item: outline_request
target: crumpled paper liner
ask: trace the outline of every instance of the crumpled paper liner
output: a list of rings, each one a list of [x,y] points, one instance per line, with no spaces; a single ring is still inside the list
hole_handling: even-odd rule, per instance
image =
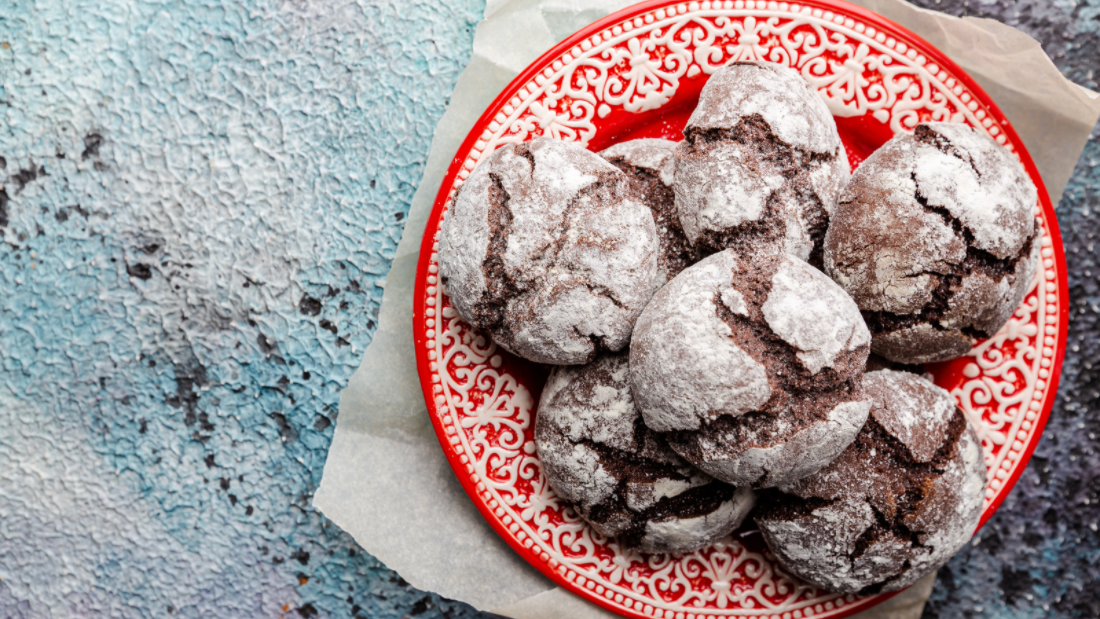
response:
[[[538,619],[554,617],[609,618],[614,615],[554,585],[508,547],[481,517],[454,476],[437,441],[426,410],[416,368],[411,321],[414,275],[427,218],[450,161],[477,118],[510,80],[550,47],[589,23],[633,3],[629,0],[489,0],[474,40],[471,61],[457,82],[447,111],[437,128],[421,185],[414,196],[405,230],[387,280],[377,330],[361,365],[342,394],[336,431],[314,505],[352,536],[365,549],[418,588],[517,619]],[[992,96],[1023,139],[1042,175],[1053,202],[1057,202],[1100,112],[1098,95],[1066,81],[1032,38],[994,20],[952,17],[914,7],[901,0],[857,0],[860,4],[916,32],[958,63]],[[861,618],[917,619],[931,590],[935,578],[931,575],[898,596],[857,616]]]

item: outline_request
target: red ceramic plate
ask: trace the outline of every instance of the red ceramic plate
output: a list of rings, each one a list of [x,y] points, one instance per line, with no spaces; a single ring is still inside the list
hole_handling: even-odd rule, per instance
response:
[[[795,67],[818,91],[833,112],[853,167],[893,135],[927,120],[958,122],[980,128],[1018,155],[1040,190],[1035,213],[1042,226],[1042,265],[1033,287],[1008,324],[995,336],[961,359],[929,366],[937,384],[951,391],[980,432],[989,473],[983,524],[1004,499],[1025,466],[1039,438],[1054,399],[1066,340],[1068,297],[1063,250],[1053,210],[1036,169],[1022,142],[990,98],[956,65],[918,36],[871,12],[839,0],[687,2],[654,0],[620,11],[577,32],[531,64],[493,102],[462,144],[443,182],[425,232],[419,263],[413,318],[419,373],[432,422],[452,468],[483,516],[516,551],[558,585],[623,616],[686,619],[710,617],[844,617],[882,601],[887,595],[867,597],[835,594],[805,584],[781,569],[750,525],[708,549],[678,557],[638,554],[592,532],[553,492],[542,473],[533,438],[535,408],[548,370],[505,353],[458,317],[437,280],[438,227],[448,202],[480,158],[503,144],[543,135],[582,143],[595,152],[627,138],[662,137],[677,140],[709,75],[732,59],[763,59]]]

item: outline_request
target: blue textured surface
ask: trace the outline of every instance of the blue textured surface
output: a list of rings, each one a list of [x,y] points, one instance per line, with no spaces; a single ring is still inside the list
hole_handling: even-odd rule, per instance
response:
[[[470,608],[413,590],[308,507],[329,444],[339,395],[369,343],[386,273],[447,95],[470,53],[473,28],[483,8],[476,0],[359,1],[251,0],[236,3],[135,0],[0,0],[0,482],[0,617],[96,616],[333,617],[477,616]],[[1100,233],[1100,137],[1093,137],[1058,210],[1068,250],[1074,317],[1059,402],[1032,465],[983,534],[942,572],[926,617],[1100,617],[1100,460],[1095,447],[1100,428],[1097,238]],[[924,3],[957,14],[979,10],[1035,35],[1072,79],[1095,89],[1100,59],[1100,2],[969,3]]]
[[[469,56],[473,29],[484,7],[477,2],[206,2],[2,0],[0,15],[0,316],[0,616],[151,616],[224,617],[433,615],[456,606],[411,589],[308,506],[330,444],[339,395],[370,340],[386,274],[446,96]]]

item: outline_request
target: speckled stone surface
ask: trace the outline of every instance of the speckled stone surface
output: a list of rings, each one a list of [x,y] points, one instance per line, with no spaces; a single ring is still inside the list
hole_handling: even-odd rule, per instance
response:
[[[447,95],[469,55],[474,26],[484,7],[478,0],[394,0],[187,2],[180,0],[0,0],[0,471],[0,617],[478,617],[471,608],[412,589],[307,505],[320,479],[340,394],[371,338],[386,273]],[[1100,430],[1100,271],[1094,253],[1100,231],[1100,132],[1090,141],[1058,211],[1068,253],[1074,319],[1059,401],[1035,458],[1000,512],[940,576],[925,617],[1096,617],[1100,611],[1100,457],[1095,448]],[[1037,37],[1069,77],[1095,90],[1100,60],[1100,2],[922,3],[931,8],[998,18]]]
[[[131,0],[0,0],[0,428],[0,617],[427,617],[472,615],[472,610],[410,588],[309,506],[330,444],[339,396],[371,339],[389,265],[438,120],[454,82],[470,55],[473,30],[484,8],[479,2],[246,0],[231,2]]]

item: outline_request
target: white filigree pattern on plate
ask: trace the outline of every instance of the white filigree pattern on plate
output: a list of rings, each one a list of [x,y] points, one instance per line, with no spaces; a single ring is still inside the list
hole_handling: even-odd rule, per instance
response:
[[[527,83],[501,108],[468,155],[458,175],[463,180],[476,165],[482,155],[506,143],[524,141],[537,134],[587,144],[597,131],[593,119],[605,117],[614,106],[636,113],[658,108],[673,98],[682,78],[705,73],[709,75],[732,60],[767,60],[795,67],[822,95],[834,115],[844,117],[871,114],[896,132],[912,129],[921,120],[961,122],[982,128],[1001,144],[1013,148],[980,101],[945,70],[907,44],[849,17],[795,3],[741,1],[685,3],[652,11],[585,39]]]
[[[1053,368],[1058,335],[1058,295],[1054,256],[1050,238],[1044,227],[1041,254],[1043,263],[1029,292],[1008,323],[993,337],[976,347],[968,356],[971,362],[962,369],[966,382],[950,390],[979,432],[984,451],[988,475],[985,507],[990,506],[1019,466],[1024,466],[1023,453],[1033,437],[1039,417],[1048,398],[1055,397],[1047,388]]]
[[[996,141],[1013,148],[982,103],[962,83],[906,44],[850,17],[798,4],[740,1],[675,4],[623,21],[591,36],[552,62],[503,105],[468,154],[449,192],[451,197],[484,153],[542,134],[586,144],[596,135],[598,121],[616,108],[635,113],[658,108],[674,96],[682,78],[711,73],[731,60],[761,59],[793,66],[817,89],[836,117],[871,114],[897,134],[924,120],[962,122],[985,129]],[[542,473],[533,442],[533,394],[504,368],[501,354],[487,336],[472,329],[456,315],[438,281],[437,242],[429,262],[423,307],[434,410],[450,446],[480,498],[496,520],[552,570],[609,605],[635,615],[687,618],[742,616],[837,616],[861,598],[816,590],[783,572],[769,555],[753,552],[731,537],[705,550],[678,557],[641,555],[594,534],[571,509],[557,499]],[[1043,234],[1042,261],[1035,284],[1007,326],[972,352],[963,371],[965,382],[951,390],[979,430],[990,473],[986,496],[988,510],[1022,462],[1050,393],[1045,388],[1053,370],[1058,330],[1058,280],[1049,230],[1040,210],[1036,210]],[[438,220],[425,232],[438,240]]]

